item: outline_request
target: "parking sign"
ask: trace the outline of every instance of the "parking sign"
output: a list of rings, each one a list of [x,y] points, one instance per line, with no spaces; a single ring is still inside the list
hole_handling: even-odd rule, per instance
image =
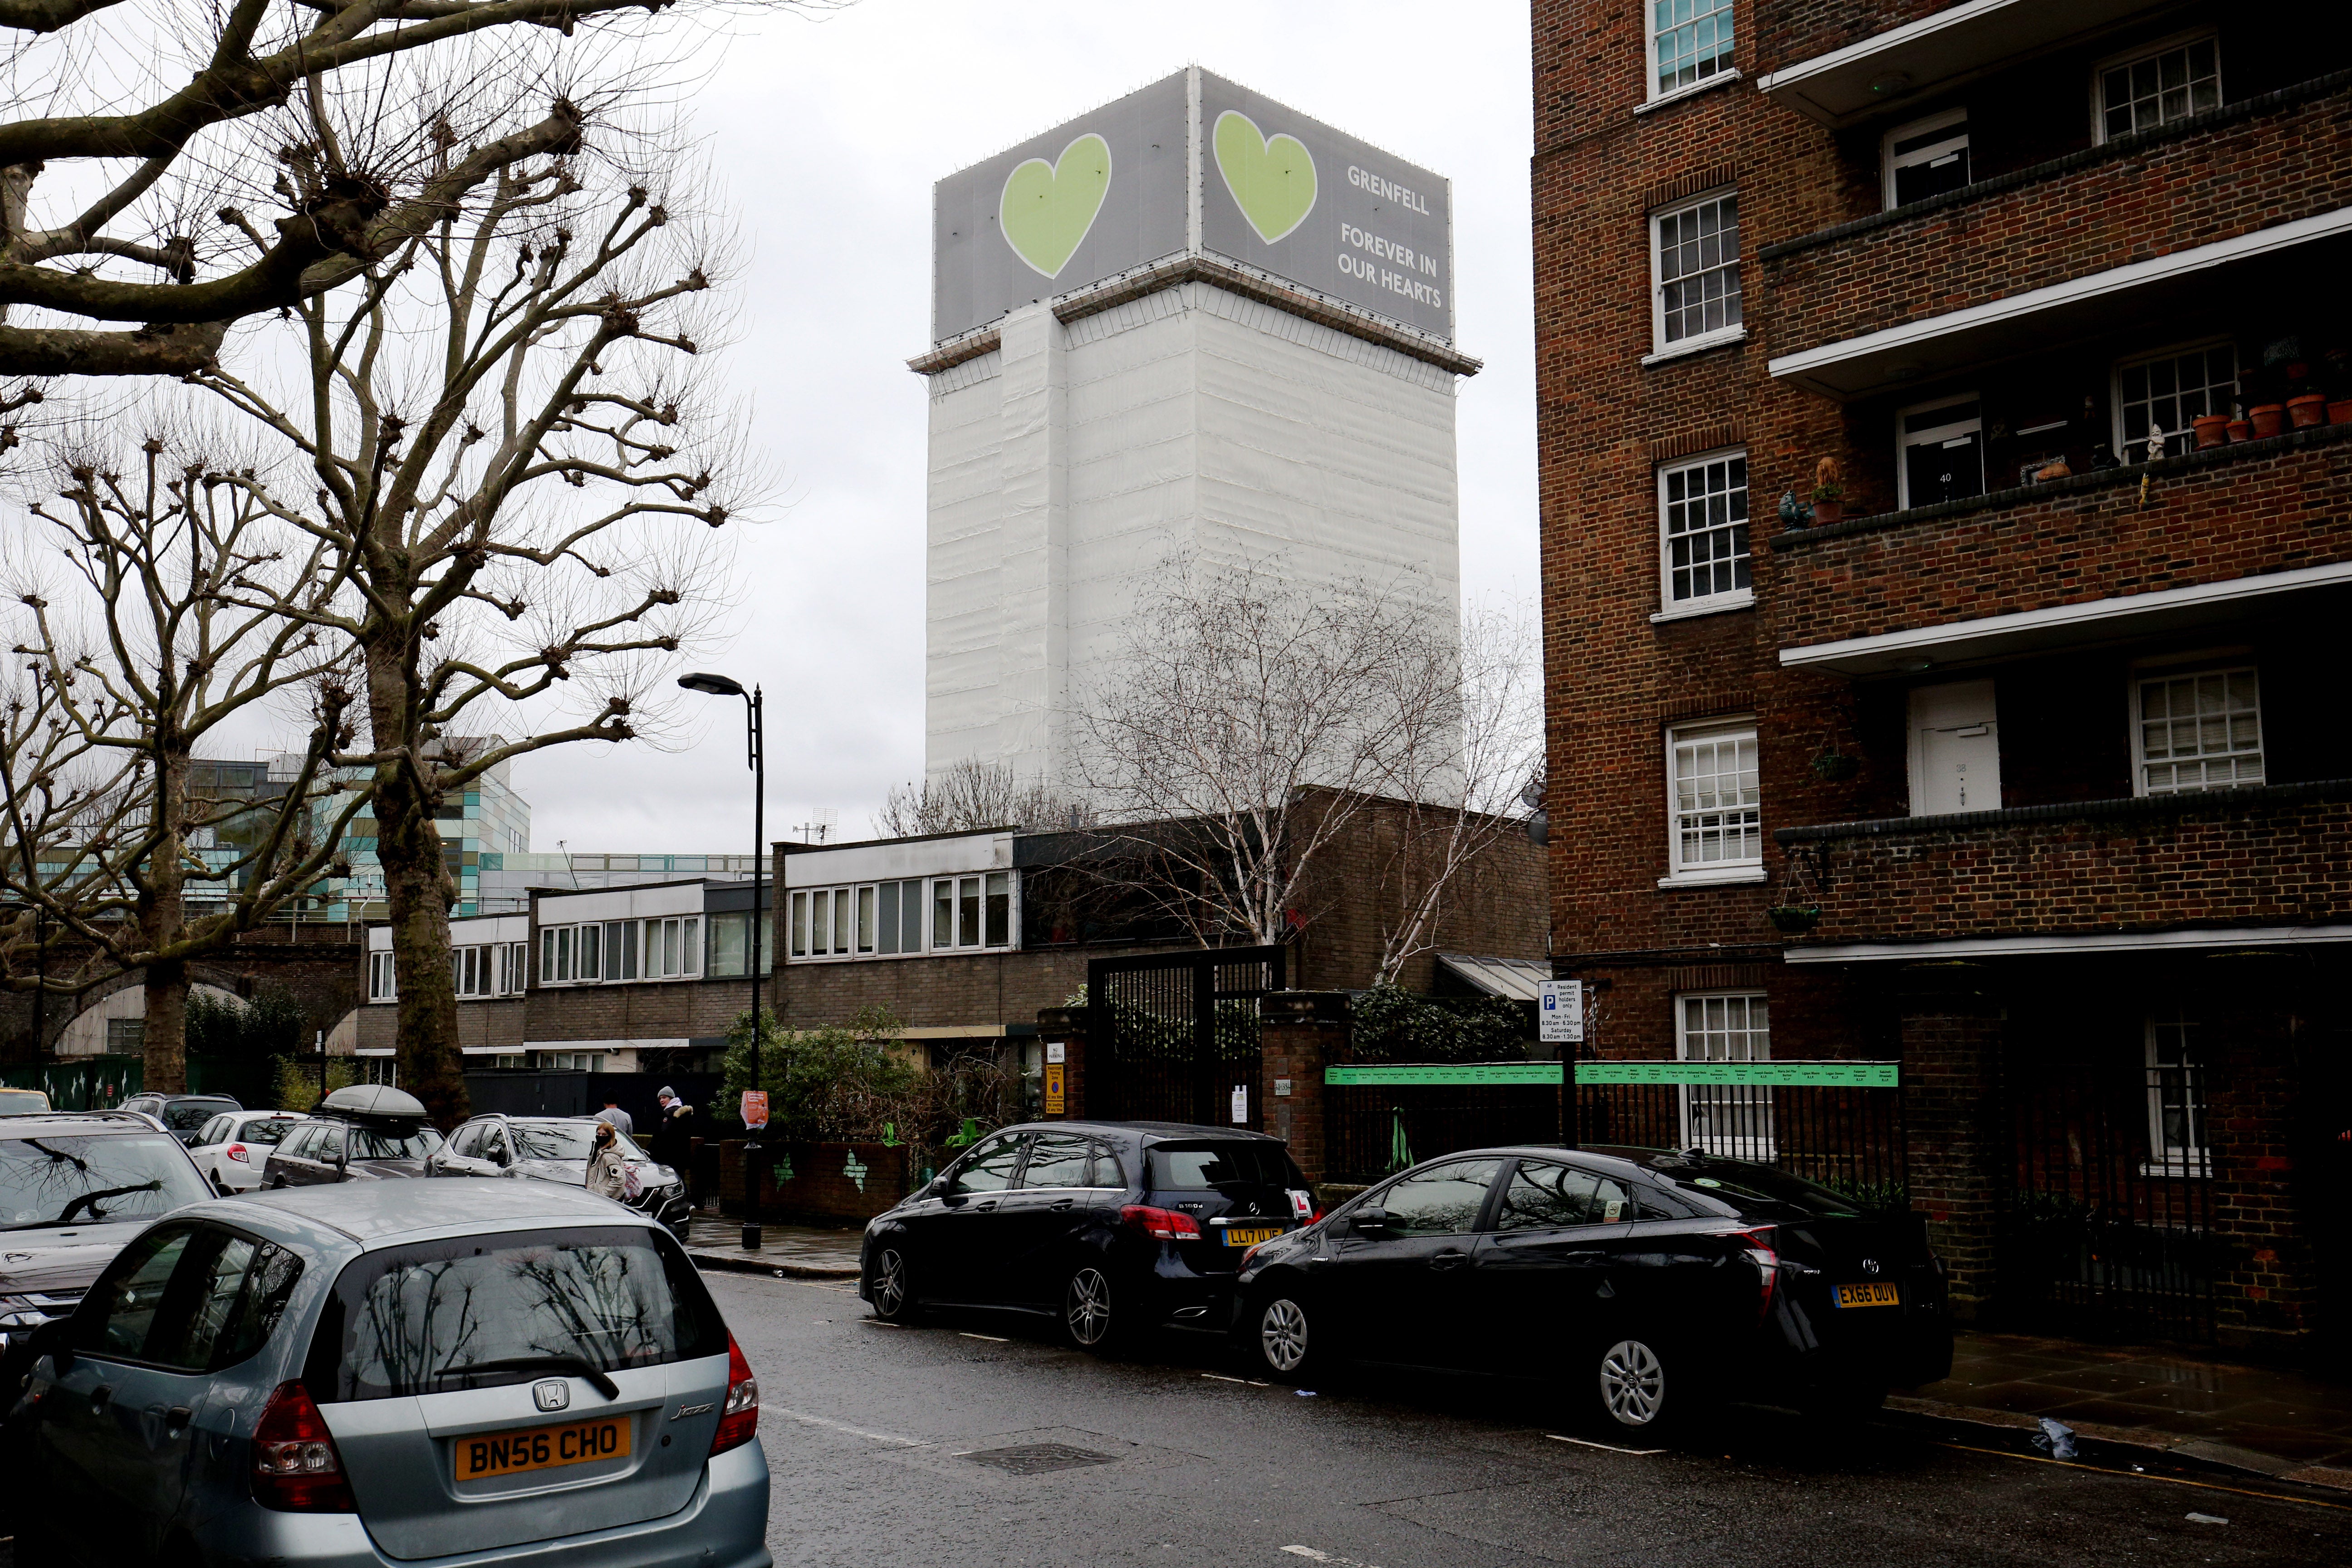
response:
[[[1580,981],[1538,981],[1539,1041],[1546,1043],[1577,1044],[1583,1041],[1583,986]]]

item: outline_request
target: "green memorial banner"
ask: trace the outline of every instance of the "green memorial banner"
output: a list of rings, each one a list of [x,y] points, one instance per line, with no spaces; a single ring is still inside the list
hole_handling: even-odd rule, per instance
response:
[[[1613,1060],[1576,1062],[1575,1081],[1580,1085],[1633,1085],[1895,1088],[1900,1084],[1898,1061],[1804,1061],[1742,1062]],[[1324,1082],[1330,1087],[1376,1086],[1501,1085],[1557,1086],[1562,1082],[1562,1063],[1539,1061],[1464,1064],[1333,1065],[1325,1069]]]

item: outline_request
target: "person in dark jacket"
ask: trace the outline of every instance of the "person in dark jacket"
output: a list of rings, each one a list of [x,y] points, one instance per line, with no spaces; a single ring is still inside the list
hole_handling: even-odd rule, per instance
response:
[[[687,1185],[690,1203],[694,1183],[692,1165],[692,1142],[695,1109],[679,1099],[669,1086],[664,1086],[658,1094],[659,1109],[650,1139],[651,1152],[656,1161],[677,1171]]]

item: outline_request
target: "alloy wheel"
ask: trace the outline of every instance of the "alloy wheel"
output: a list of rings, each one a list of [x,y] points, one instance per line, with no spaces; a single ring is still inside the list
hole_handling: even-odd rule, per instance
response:
[[[903,1256],[894,1247],[884,1250],[877,1260],[873,1285],[875,1305],[879,1315],[886,1319],[895,1319],[904,1311],[908,1297],[908,1268]]]
[[[1081,1347],[1093,1348],[1104,1342],[1110,1331],[1112,1320],[1110,1291],[1108,1279],[1097,1268],[1089,1267],[1079,1269],[1072,1278],[1066,1299],[1066,1321],[1073,1340]]]
[[[1625,1340],[1612,1346],[1602,1357],[1599,1372],[1600,1390],[1604,1408],[1614,1420],[1625,1426],[1645,1426],[1655,1421],[1664,1410],[1665,1393],[1665,1373],[1660,1358],[1649,1345],[1638,1340]]]
[[[1265,1362],[1275,1373],[1285,1375],[1294,1373],[1305,1363],[1308,1352],[1309,1332],[1306,1313],[1297,1302],[1286,1297],[1270,1301],[1261,1314],[1260,1342]]]

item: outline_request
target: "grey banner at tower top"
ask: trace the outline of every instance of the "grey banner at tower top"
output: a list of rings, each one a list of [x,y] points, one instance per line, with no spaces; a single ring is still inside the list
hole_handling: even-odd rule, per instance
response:
[[[1205,70],[1201,72],[1202,247],[1449,342],[1454,338],[1450,181]],[[1311,190],[1281,155],[1299,163],[1295,147],[1311,158]],[[1271,192],[1264,188],[1269,170],[1283,183]]]
[[[1454,321],[1449,182],[1228,80],[1199,70],[1198,189],[1187,188],[1190,70],[1148,86],[936,183],[933,341],[953,337],[1024,306],[1186,251],[1192,204],[1199,204],[1201,247],[1451,342]]]
[[[936,183],[934,195],[934,342],[998,319],[1012,309],[1075,289],[1149,261],[1182,253],[1187,244],[1186,169],[1187,76],[1181,71]],[[1012,175],[1034,163],[1024,176],[1036,194],[1061,189],[1056,216],[1068,221],[1024,228],[1020,215],[1008,239],[1000,210]],[[1087,149],[1073,143],[1099,135],[1108,154],[1108,176],[1091,208]]]

